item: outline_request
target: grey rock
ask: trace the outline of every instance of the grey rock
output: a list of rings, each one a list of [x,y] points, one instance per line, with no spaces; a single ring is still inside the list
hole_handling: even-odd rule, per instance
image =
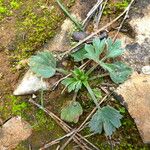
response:
[[[124,44],[126,51],[124,56],[123,54],[123,60],[127,62],[130,66],[134,68],[134,70],[139,71],[137,72],[142,72],[142,67],[150,64],[147,64],[147,59],[150,59],[150,20],[150,2],[149,0],[145,0],[143,1],[139,1],[134,4],[131,9],[131,10],[129,23],[130,29],[131,27],[135,34],[135,37],[129,40],[128,36],[127,38],[126,36],[126,41]],[[125,37],[124,35],[123,38]]]
[[[76,41],[77,41],[77,42],[82,40],[88,36],[89,35],[84,32],[74,32],[72,36],[73,40]]]
[[[129,64],[136,72],[132,75],[130,79],[123,84],[118,87],[117,92],[120,95],[124,98],[124,100],[128,107],[128,110],[131,116],[134,120],[140,133],[144,143],[150,143],[150,89],[150,74],[149,76],[150,70],[149,71],[150,65],[150,0],[146,0],[142,1],[136,1],[136,3],[132,6],[130,16],[129,24],[132,29],[135,33],[135,37],[134,38],[130,38],[126,36],[122,36],[122,40],[124,41],[124,46],[126,49],[126,51],[122,58],[125,62]],[[138,72],[142,74],[140,74],[136,73]]]
[[[18,95],[23,95],[32,94],[40,90],[47,90],[49,86],[48,87],[48,83],[47,83],[40,78],[41,77],[36,76],[33,72],[29,70],[24,76],[23,79],[13,93],[13,94],[17,96]]]

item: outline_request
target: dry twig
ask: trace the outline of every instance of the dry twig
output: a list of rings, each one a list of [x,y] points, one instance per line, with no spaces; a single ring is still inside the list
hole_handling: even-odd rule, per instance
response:
[[[53,113],[45,108],[38,104],[30,98],[29,101],[29,102],[33,104],[42,110],[46,113],[53,119],[54,119],[55,122],[67,133],[69,133],[73,131],[73,129],[69,126],[57,116]],[[92,149],[88,147],[86,143],[87,143],[92,147],[95,149],[96,146],[95,146],[85,138],[83,136],[78,133],[73,137],[74,142],[78,144],[83,150],[90,150]],[[76,132],[75,130],[74,132]]]
[[[103,0],[98,0],[98,1],[92,8],[88,13],[86,19],[84,20],[82,26],[83,24],[84,28],[86,27],[87,23],[92,17],[101,4],[102,4]]]
[[[95,112],[97,108],[96,106],[88,116],[79,127],[72,135],[60,149],[60,150],[64,150],[64,149],[69,143],[77,133],[81,131],[81,130],[86,123],[91,117]],[[108,96],[107,94],[100,102],[99,105],[101,105],[105,100]],[[98,148],[97,150],[99,150]]]
[[[131,6],[135,0],[132,0],[130,4],[129,4],[124,17],[121,23],[120,22],[120,26],[118,28],[117,32],[114,37],[113,40],[114,41],[115,41],[123,25],[125,21],[128,17],[129,11]]]
[[[78,45],[76,45],[67,51],[62,54],[61,56],[62,58],[68,55],[69,53],[74,52],[76,52],[74,50],[82,44],[94,36],[100,32],[104,30],[110,26],[123,16],[130,8],[132,3],[135,1],[133,0],[132,1],[130,5],[129,3],[129,5],[120,15],[110,22],[101,28],[96,31],[90,35],[86,37],[86,38],[81,41],[76,44]]]
[[[59,138],[54,140],[49,143],[45,144],[44,146],[39,149],[42,150],[43,150],[48,148],[53,145],[60,143],[60,141],[72,135],[75,131],[73,131]]]

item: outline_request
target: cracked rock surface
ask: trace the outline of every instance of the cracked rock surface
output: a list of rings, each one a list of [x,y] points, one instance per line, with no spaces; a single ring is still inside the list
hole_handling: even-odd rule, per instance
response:
[[[130,15],[130,19],[129,23],[131,27],[135,34],[134,38],[129,40],[127,36],[127,38],[125,44],[126,51],[124,57],[123,55],[123,60],[131,66],[135,71],[131,78],[123,84],[118,87],[117,92],[117,93],[123,97],[128,106],[128,110],[130,114],[134,120],[137,126],[142,138],[144,143],[150,143],[150,77],[149,70],[144,74],[143,68],[149,68],[150,66],[150,0],[144,0],[142,1],[135,1],[135,4],[132,6]]]

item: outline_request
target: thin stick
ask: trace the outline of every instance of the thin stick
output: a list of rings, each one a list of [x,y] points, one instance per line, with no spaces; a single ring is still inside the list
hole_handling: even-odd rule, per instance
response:
[[[50,147],[51,146],[57,144],[62,140],[67,137],[71,136],[75,131],[75,130],[65,135],[64,136],[54,140],[49,143],[45,144],[44,146],[39,149],[39,150],[43,150]]]
[[[70,128],[72,127],[70,127],[58,117],[53,113],[45,108],[44,108],[40,105],[38,104],[30,98],[29,101],[29,102],[33,104],[42,110],[50,116],[51,118],[55,120],[55,121],[64,131],[68,133],[69,131],[70,133],[72,129]],[[84,150],[88,150],[86,149],[90,150],[89,149],[85,143],[78,137],[76,136],[74,139],[75,143],[76,143]]]
[[[60,146],[59,144],[56,149],[57,150],[59,150]]]
[[[84,39],[82,41],[78,42],[79,43],[67,51],[62,54],[62,57],[64,57],[70,53],[71,52],[75,52],[73,50],[75,49],[82,44],[94,36],[100,32],[104,30],[108,27],[114,23],[123,16],[126,12],[127,10],[128,12],[128,9],[129,5],[120,15],[110,22],[104,26],[93,33]]]
[[[91,133],[91,134],[86,135],[83,137],[87,138],[92,136],[96,134],[95,133]]]
[[[104,0],[99,0],[92,8],[88,13],[86,19],[84,20],[82,26],[83,24],[84,28],[86,27],[88,20],[90,20],[95,12],[99,7],[102,3],[103,1]]]
[[[99,14],[98,15],[98,19],[96,24],[97,28],[98,29],[101,18],[104,10],[108,1],[109,0],[105,0],[105,2]]]
[[[113,39],[113,41],[115,41],[123,25],[125,21],[128,17],[129,11],[131,6],[135,0],[132,0],[130,4],[128,6],[128,10],[127,8],[126,13],[118,29],[118,30]]]
[[[76,134],[76,133],[80,131],[81,129],[91,117],[95,112],[97,109],[97,108],[96,106],[88,116],[79,127],[74,133],[67,141],[60,149],[60,150],[64,150],[65,146],[66,147]],[[109,95],[106,95],[99,104],[99,105],[102,104],[107,97]]]

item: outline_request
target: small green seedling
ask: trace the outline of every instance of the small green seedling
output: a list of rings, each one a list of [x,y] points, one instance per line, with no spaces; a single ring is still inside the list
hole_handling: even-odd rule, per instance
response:
[[[101,97],[101,93],[97,90],[91,88],[90,83],[94,78],[89,77],[96,67],[100,66],[106,73],[98,75],[100,77],[105,77],[105,75],[109,75],[112,81],[117,84],[125,82],[132,73],[132,69],[121,61],[115,61],[115,58],[122,55],[124,51],[121,47],[121,41],[117,39],[114,43],[111,38],[100,40],[99,38],[95,38],[91,44],[85,44],[85,47],[78,51],[71,54],[75,61],[79,62],[85,60],[83,59],[88,59],[95,62],[96,66],[94,66],[88,70],[85,70],[77,68],[72,71],[72,75],[61,82],[68,90],[68,92],[75,92],[75,95],[77,95],[79,91],[84,88],[86,89],[96,106],[97,110],[95,114],[92,117],[89,123],[90,130],[95,133],[101,133],[104,129],[106,136],[111,136],[114,131],[121,126],[120,120],[123,116],[117,110],[108,105],[101,108],[98,103]],[[46,51],[44,52],[39,52],[36,56],[32,56],[29,60],[29,65],[31,70],[35,73],[43,78],[47,78],[51,77],[55,75],[56,71],[66,72],[62,69],[57,68],[57,63],[55,57],[50,52]],[[76,98],[73,98],[73,100],[68,102],[68,104],[62,109],[61,114],[61,119],[62,119],[68,122],[72,122],[77,123],[79,119],[80,115],[82,115],[83,111],[82,107],[80,103],[76,101]]]

